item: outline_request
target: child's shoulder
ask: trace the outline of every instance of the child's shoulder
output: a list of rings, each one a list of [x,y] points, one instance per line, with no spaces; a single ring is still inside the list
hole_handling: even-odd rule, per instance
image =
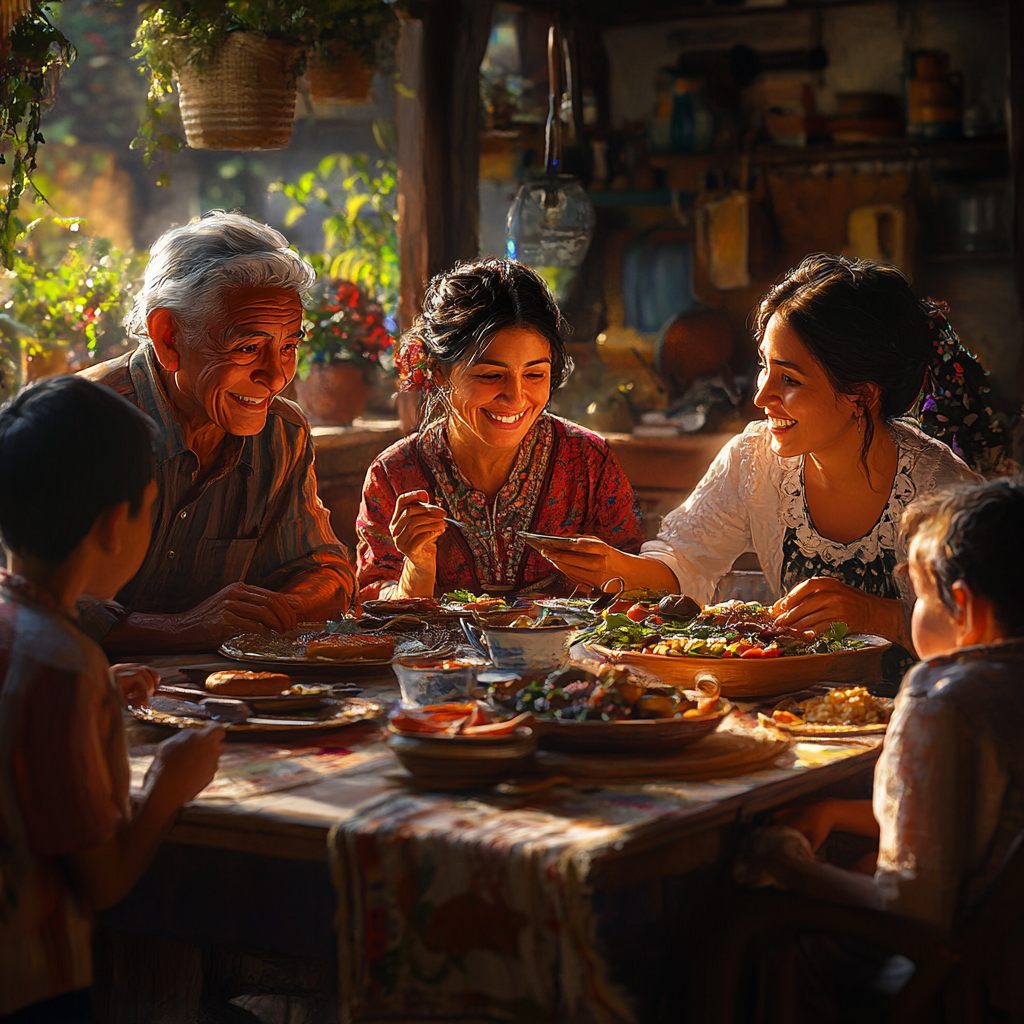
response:
[[[1024,677],[1024,639],[1016,639],[989,645],[969,647],[919,663],[907,677],[905,685],[909,696],[923,698],[943,703],[971,702],[984,692],[987,701],[1006,688],[1008,696],[1024,701],[1024,687],[1020,684]]]
[[[42,674],[84,676],[105,684],[109,677],[109,663],[101,647],[61,615],[43,606],[30,602],[12,600],[0,597],[0,658],[4,663],[7,685],[13,681],[10,676],[37,677]]]

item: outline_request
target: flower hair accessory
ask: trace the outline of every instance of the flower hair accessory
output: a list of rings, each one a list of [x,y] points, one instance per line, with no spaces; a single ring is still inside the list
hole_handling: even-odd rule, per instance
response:
[[[398,374],[400,392],[429,391],[431,384],[431,376],[426,351],[420,339],[414,337],[406,339],[401,343],[395,358],[395,363]]]
[[[921,303],[928,318],[932,350],[922,391],[914,411],[925,432],[950,446],[954,452],[975,468],[993,468],[999,461],[999,450],[1005,443],[1004,431],[994,414],[989,401],[988,372],[974,355],[964,347],[948,319],[948,304],[928,298]]]

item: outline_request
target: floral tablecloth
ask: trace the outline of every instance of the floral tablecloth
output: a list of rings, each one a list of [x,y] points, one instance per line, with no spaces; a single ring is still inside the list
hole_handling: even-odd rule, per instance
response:
[[[595,859],[703,807],[807,770],[857,754],[875,744],[799,743],[777,766],[748,776],[703,782],[664,782],[594,788],[560,787],[534,798],[393,791],[335,827],[329,838],[338,898],[340,989],[343,1019],[481,1019],[515,1022],[631,1022],[636,1019],[627,994],[613,983],[598,942],[590,874]]]

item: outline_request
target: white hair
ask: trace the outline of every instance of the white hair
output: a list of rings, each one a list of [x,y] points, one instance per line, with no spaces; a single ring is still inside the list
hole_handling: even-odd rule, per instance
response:
[[[280,232],[240,214],[213,211],[184,225],[171,228],[159,237],[151,249],[143,286],[124,322],[125,329],[132,338],[141,341],[148,340],[147,320],[153,309],[166,308],[173,312],[187,344],[194,344],[218,317],[224,290],[242,287],[273,287],[291,289],[302,295],[316,280],[316,271],[293,250]]]

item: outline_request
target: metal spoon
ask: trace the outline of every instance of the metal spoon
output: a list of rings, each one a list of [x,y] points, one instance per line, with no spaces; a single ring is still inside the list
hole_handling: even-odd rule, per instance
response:
[[[457,527],[469,533],[473,533],[482,536],[490,536],[492,531],[485,531],[448,517],[444,517],[444,522]]]

